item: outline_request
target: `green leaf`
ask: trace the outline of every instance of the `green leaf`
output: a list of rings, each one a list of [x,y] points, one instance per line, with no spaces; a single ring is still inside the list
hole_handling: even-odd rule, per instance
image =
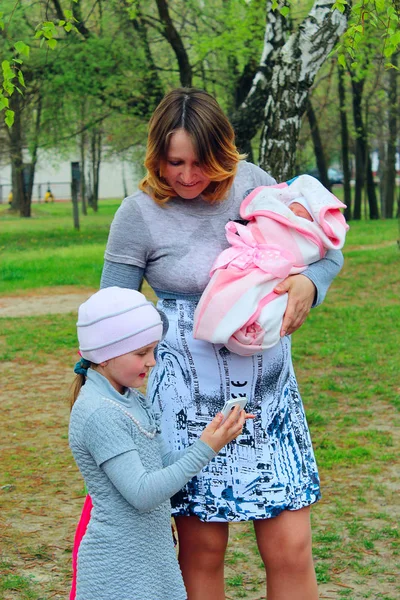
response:
[[[8,127],[10,127],[13,125],[14,121],[14,111],[10,110],[6,110],[5,122]]]
[[[24,77],[23,74],[21,70],[18,70],[18,79],[20,83],[23,87],[27,87],[25,85]]]
[[[15,75],[14,71],[11,68],[9,61],[5,60],[2,63],[3,79],[4,77],[5,82],[13,79]]]
[[[345,9],[345,4],[347,4],[347,2],[343,2],[340,0],[339,0],[332,5],[332,10],[337,10],[343,13]]]
[[[280,12],[285,19],[288,15],[289,15],[290,11],[289,7],[287,6],[283,6],[280,10]]]
[[[2,110],[7,107],[9,106],[9,99],[6,97],[2,95],[0,97],[0,110]]]
[[[346,68],[346,64],[345,57],[343,54],[339,54],[338,57],[338,61],[339,65],[343,67],[344,69]]]
[[[73,15],[72,11],[66,9],[65,11],[64,9],[64,13],[68,20],[77,22],[77,20]]]
[[[12,82],[8,80],[4,80],[3,85],[3,89],[11,96],[13,93],[15,88],[14,84],[10,83]]]
[[[57,40],[53,38],[47,40],[47,44],[53,51],[57,45]]]
[[[58,25],[58,26],[63,27],[65,25],[66,21],[64,20],[59,20]]]
[[[17,41],[14,45],[15,48],[19,54],[23,54],[29,58],[30,48],[28,45],[21,41]]]
[[[66,32],[70,32],[72,29],[72,24],[68,22],[68,24],[67,22],[64,28]]]

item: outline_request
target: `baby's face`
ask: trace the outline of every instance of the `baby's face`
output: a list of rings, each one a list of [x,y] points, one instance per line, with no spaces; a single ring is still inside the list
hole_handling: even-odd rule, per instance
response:
[[[310,221],[314,221],[310,214],[306,209],[304,206],[297,202],[294,202],[290,204],[289,209],[297,216],[301,217]]]

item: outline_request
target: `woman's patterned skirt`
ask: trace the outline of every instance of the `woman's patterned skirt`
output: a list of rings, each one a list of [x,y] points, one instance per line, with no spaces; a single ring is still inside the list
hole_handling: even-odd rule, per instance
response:
[[[173,515],[195,515],[205,522],[242,521],[274,517],[285,509],[296,510],[316,502],[320,497],[319,477],[303,406],[291,361],[291,342],[289,337],[282,338],[277,345],[260,354],[244,357],[229,352],[224,346],[193,339],[192,333],[195,302],[186,300],[159,300],[158,306],[169,318],[169,329],[166,337],[157,347],[157,363],[149,377],[148,394],[156,410],[162,410],[162,434],[173,450],[183,449],[198,439],[204,428],[222,408],[226,400],[243,396],[248,397],[247,412],[255,414],[254,420],[247,420],[242,435],[222,449],[218,455],[172,499]]]

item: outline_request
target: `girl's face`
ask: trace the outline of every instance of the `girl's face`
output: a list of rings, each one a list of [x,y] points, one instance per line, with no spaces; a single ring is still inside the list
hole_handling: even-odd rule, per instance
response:
[[[145,377],[148,373],[151,367],[155,365],[154,351],[158,343],[157,341],[144,347],[114,358],[104,362],[99,365],[99,370],[108,380],[115,389],[120,393],[124,393],[125,389],[129,387],[138,388],[143,385]]]
[[[194,148],[192,141],[188,133],[184,129],[180,129],[171,135],[168,150],[166,162],[162,164],[162,175],[169,185],[179,197],[190,200],[198,196],[207,188],[210,183],[210,179],[204,175],[200,167]]]

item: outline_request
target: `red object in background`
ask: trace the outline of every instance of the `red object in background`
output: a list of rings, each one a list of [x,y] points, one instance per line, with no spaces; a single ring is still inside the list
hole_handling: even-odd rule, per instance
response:
[[[72,582],[70,594],[70,600],[75,600],[76,594],[77,572],[77,560],[79,548],[81,542],[85,534],[90,520],[92,507],[92,503],[90,495],[87,495],[84,503],[80,519],[75,534],[72,555],[72,567],[73,573],[72,578]]]

